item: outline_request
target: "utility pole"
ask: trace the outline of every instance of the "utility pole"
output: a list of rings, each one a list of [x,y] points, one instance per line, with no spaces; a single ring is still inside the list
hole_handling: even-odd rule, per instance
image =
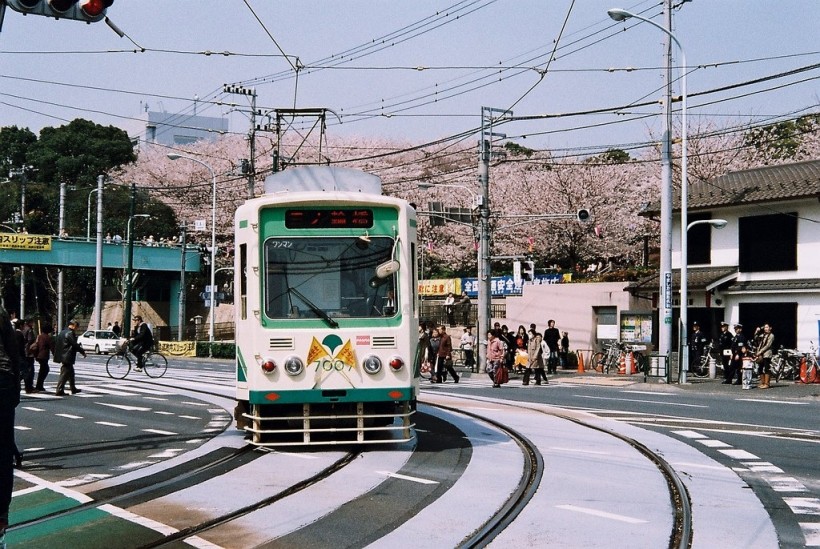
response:
[[[669,368],[673,337],[672,306],[672,175],[672,138],[671,134],[672,120],[672,37],[666,35],[666,61],[664,74],[665,94],[662,130],[663,135],[661,156],[662,170],[660,205],[660,230],[661,234],[659,290],[659,319],[658,354],[666,357],[666,367]],[[671,33],[672,23],[672,13],[671,0],[664,0],[664,16],[667,28]]]
[[[493,133],[493,113],[510,116],[513,112],[504,110],[482,107],[481,118],[481,136],[479,144],[479,154],[478,177],[481,186],[478,206],[479,218],[478,284],[478,306],[477,315],[478,319],[477,340],[483,341],[491,327],[492,279],[490,249],[490,229],[489,222],[491,211],[489,199],[489,167],[493,137],[505,138],[506,135]],[[487,345],[479,345],[479,367],[486,367]]]
[[[57,319],[58,331],[64,327],[64,267],[58,267],[58,284],[57,292],[58,304]],[[58,238],[62,238],[65,228],[65,210],[66,188],[66,184],[63,180],[60,184],[59,209]]]
[[[129,217],[127,223],[127,259],[125,289],[125,300],[123,324],[123,336],[129,339],[131,332],[132,280],[133,276],[132,272],[133,268],[133,240],[132,227],[134,215],[136,196],[136,183],[132,181],[131,186],[131,193],[129,209]]]
[[[251,104],[250,121],[250,129],[248,134],[250,155],[249,161],[250,167],[248,174],[248,199],[254,198],[255,180],[255,136],[257,128],[256,123],[256,104],[257,94],[255,88],[246,88],[242,86],[225,84],[222,91],[227,94],[232,94],[245,95],[250,97]]]
[[[105,175],[99,175],[97,179],[97,221],[96,234],[97,238],[96,242],[95,287],[95,304],[94,329],[98,330],[102,328],[102,275],[103,253],[102,217],[103,215],[103,188],[105,180]]]
[[[187,239],[187,223],[183,222],[181,225],[181,259],[180,282],[180,286],[178,302],[178,314],[179,318],[178,341],[184,341],[184,332],[186,312],[186,278],[185,274]]]

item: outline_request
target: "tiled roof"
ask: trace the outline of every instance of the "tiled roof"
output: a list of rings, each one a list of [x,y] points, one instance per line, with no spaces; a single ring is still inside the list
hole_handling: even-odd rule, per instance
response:
[[[709,267],[705,268],[687,268],[687,285],[690,290],[705,290],[706,288],[723,279],[737,273],[737,267]],[[634,282],[627,286],[626,290],[633,294],[651,292],[657,292],[659,287],[659,274],[656,274]],[[680,289],[680,270],[673,270],[672,274],[673,278],[672,283],[673,291]]]
[[[801,162],[763,167],[740,171],[731,172],[708,181],[689,181],[688,210],[695,210],[715,207],[820,197],[820,159]],[[660,208],[659,202],[653,202],[644,210],[643,215],[656,215]],[[674,197],[673,206],[675,210],[680,210],[680,195],[679,190]]]
[[[736,282],[728,287],[725,291],[730,293],[741,292],[761,292],[784,291],[797,291],[820,290],[820,279],[814,278],[812,279],[791,279],[769,280],[759,280],[740,282]]]

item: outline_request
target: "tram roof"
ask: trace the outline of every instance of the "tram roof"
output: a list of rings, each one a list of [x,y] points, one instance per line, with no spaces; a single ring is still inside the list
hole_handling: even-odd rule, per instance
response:
[[[357,192],[368,194],[381,195],[381,180],[378,176],[350,168],[331,166],[299,166],[275,173],[265,178],[264,189],[265,194],[288,192]]]

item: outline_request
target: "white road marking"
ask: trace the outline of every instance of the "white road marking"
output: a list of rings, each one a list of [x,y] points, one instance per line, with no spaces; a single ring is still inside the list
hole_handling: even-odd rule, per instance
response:
[[[200,418],[196,416],[184,415],[180,415],[176,417],[187,419],[196,420],[200,419]]]
[[[722,441],[706,438],[708,439],[697,439],[696,441],[701,444],[707,447],[712,448],[730,448],[732,446]]]
[[[103,479],[112,477],[114,475],[106,474],[87,474],[79,477],[75,477],[61,481],[60,480],[58,484],[65,487],[76,486],[86,484],[97,481]]]
[[[147,396],[143,398],[147,400],[162,401],[168,401],[168,399],[167,398],[153,397],[151,396]]]
[[[152,408],[146,407],[124,405],[108,403],[101,402],[97,404],[105,406],[111,407],[128,411],[150,411]]]
[[[680,431],[673,431],[673,433],[677,434],[684,437],[692,439],[696,439],[707,438],[707,436],[701,433],[695,431],[687,430]]]
[[[150,465],[153,465],[157,461],[140,461],[136,462],[133,462],[122,465],[116,468],[119,470],[125,470],[134,469]]]
[[[399,474],[386,471],[376,471],[378,474],[393,478],[410,481],[422,484],[439,484],[439,482],[437,481]]]
[[[820,499],[816,498],[796,497],[784,497],[783,499],[795,514],[802,514],[820,516]]]
[[[649,521],[623,515],[619,515],[594,509],[576,506],[574,505],[558,505],[555,507],[562,509],[600,517],[633,524],[639,524],[646,523]]]
[[[820,522],[816,523],[801,523],[799,524],[803,533],[805,541],[805,547],[820,547]]]
[[[642,394],[656,396],[663,396],[661,397],[669,396],[669,397],[673,396],[672,393],[661,393],[653,391],[626,390],[622,390],[621,393]]]
[[[710,406],[703,405],[663,402],[659,401],[645,400],[621,398],[607,397],[584,395],[576,395],[577,397],[598,400],[607,400],[640,403],[659,404],[669,406],[675,406],[695,408],[707,408]],[[622,411],[617,413],[623,413]]]
[[[125,427],[128,425],[118,423],[102,421],[97,421],[96,424],[107,426],[116,427]]]
[[[744,464],[750,471],[755,472],[764,472],[781,473],[785,472],[780,468],[768,462],[749,462]]]
[[[64,418],[73,419],[84,419],[82,418],[84,417],[66,413],[56,413],[55,416],[64,417]]]
[[[46,411],[45,410],[45,409],[29,406],[21,406],[22,409],[38,412]]]
[[[724,449],[718,451],[731,458],[741,460],[760,459],[759,457],[747,451],[739,449]]]
[[[109,504],[99,505],[99,509],[119,518],[126,520],[153,530],[167,536],[177,532],[177,529],[163,524],[148,518],[140,516]]]
[[[160,453],[149,455],[148,458],[171,458],[184,451],[184,449],[167,449]]]
[[[40,478],[36,476],[20,470],[15,470],[14,475],[32,484],[44,487],[55,492],[79,502],[80,503],[86,503],[94,500],[90,497],[66,488],[57,483],[53,483]]]
[[[12,498],[43,490],[45,487],[41,485],[35,485],[13,492],[12,494]]]
[[[736,401],[743,401],[759,403],[770,404],[780,404],[803,405],[809,405],[809,402],[788,401],[782,400],[760,399],[746,398],[737,398]]]
[[[155,410],[154,412],[155,414],[166,415],[176,415],[172,412]]]
[[[154,433],[152,434],[169,435],[178,435],[178,433],[167,431],[155,429],[142,429],[143,432]]]
[[[14,428],[17,430],[26,431],[31,429],[30,427],[22,426],[15,425]]]
[[[806,492],[807,490],[805,486],[798,480],[792,477],[780,476],[774,477],[764,477],[764,479],[772,488],[775,492]]]

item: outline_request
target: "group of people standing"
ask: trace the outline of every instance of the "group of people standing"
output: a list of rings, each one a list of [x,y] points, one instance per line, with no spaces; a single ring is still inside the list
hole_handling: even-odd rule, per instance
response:
[[[548,384],[547,374],[556,374],[559,362],[565,367],[569,348],[569,340],[567,332],[561,333],[555,326],[555,320],[549,319],[547,328],[542,335],[533,322],[527,331],[522,324],[514,334],[497,322],[487,334],[487,363],[485,371],[493,382],[493,387],[500,387],[508,376],[508,370],[514,368],[523,375],[523,385],[529,385],[534,373],[534,385]]]
[[[751,389],[754,376],[759,376],[760,382],[757,388],[764,389],[769,388],[771,373],[771,363],[773,355],[775,339],[772,326],[767,323],[756,329],[751,339],[747,337],[741,324],[734,324],[734,335],[729,329],[729,323],[722,322],[716,345],[719,350],[724,371],[723,384],[741,385],[743,389]],[[700,350],[702,345],[698,343]]]
[[[447,375],[452,376],[454,383],[458,383],[460,379],[454,368],[453,355],[453,343],[452,338],[447,332],[447,328],[442,325],[437,326],[422,322],[419,327],[419,343],[423,361],[428,362],[432,368],[431,383],[443,383],[447,381]],[[473,343],[469,342],[469,348],[471,356]],[[460,346],[464,349],[464,337]],[[465,328],[465,333],[469,332],[469,328]],[[465,366],[467,361],[465,356]]]

